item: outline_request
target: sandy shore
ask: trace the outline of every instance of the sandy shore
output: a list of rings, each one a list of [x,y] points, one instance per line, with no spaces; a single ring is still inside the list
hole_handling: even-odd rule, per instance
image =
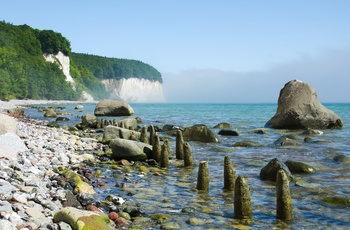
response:
[[[97,101],[77,101],[59,100],[13,100],[9,101],[0,101],[0,112],[19,107],[32,105],[37,104],[66,104],[70,103],[73,104],[92,103],[97,103]]]

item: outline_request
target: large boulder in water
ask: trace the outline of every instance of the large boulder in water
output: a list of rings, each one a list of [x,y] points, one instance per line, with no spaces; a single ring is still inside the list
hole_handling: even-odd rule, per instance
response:
[[[194,125],[194,126],[186,128],[185,129],[183,132],[183,136],[184,140],[189,141],[196,141],[208,143],[218,142],[218,138],[216,136],[207,126],[203,125]]]
[[[128,139],[139,139],[141,135],[141,133],[139,132],[123,128],[110,125],[104,128],[103,137],[103,141],[104,143],[108,143],[113,139],[117,138]]]
[[[343,122],[339,116],[332,111],[323,106],[318,100],[315,89],[308,84],[297,80],[293,80],[284,85],[284,89],[281,89],[278,101],[278,106],[276,114],[265,124],[265,127],[280,129],[306,129],[310,128],[317,129],[327,129],[340,128],[343,126]]]
[[[94,113],[97,116],[129,116],[135,113],[132,107],[127,103],[122,101],[112,100],[107,99],[99,102],[96,106]]]
[[[151,156],[152,154],[152,146],[141,142],[123,139],[119,138],[112,139],[109,145],[112,151],[112,158],[118,160],[125,159],[131,161],[138,161],[145,160]]]

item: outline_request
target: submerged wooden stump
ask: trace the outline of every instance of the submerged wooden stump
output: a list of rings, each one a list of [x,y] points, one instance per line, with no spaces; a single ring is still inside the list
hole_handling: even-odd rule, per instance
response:
[[[176,136],[176,159],[180,159],[180,160],[184,159],[184,151],[183,146],[184,142],[182,132],[181,130],[178,130]]]
[[[159,163],[160,161],[161,156],[161,152],[160,139],[158,134],[156,132],[154,135],[152,149],[152,158]]]
[[[206,161],[201,161],[199,165],[197,181],[197,189],[200,190],[209,190],[209,177],[210,179],[209,173],[208,162]]]
[[[153,125],[151,124],[149,127],[150,136],[149,139],[149,144],[152,145],[153,145],[153,141],[155,134],[155,130]]]
[[[169,167],[168,149],[166,144],[164,143],[161,148],[160,166],[160,167],[165,168]]]
[[[235,188],[236,172],[233,166],[229,157],[227,156],[225,156],[224,161],[224,189],[228,191],[234,191]]]
[[[194,164],[191,151],[190,148],[190,144],[187,142],[186,141],[183,145],[184,153],[184,165],[185,167],[192,166]]]
[[[252,217],[252,208],[251,204],[250,193],[247,179],[241,176],[238,176],[235,183],[234,204],[234,218],[237,219],[251,219]]]
[[[147,127],[145,126],[143,126],[141,130],[140,140],[141,142],[149,144],[149,139],[147,135]]]
[[[279,170],[277,174],[276,188],[277,206],[277,218],[283,220],[288,221],[293,220],[293,216],[292,201],[290,193],[289,182],[288,178],[284,170]]]

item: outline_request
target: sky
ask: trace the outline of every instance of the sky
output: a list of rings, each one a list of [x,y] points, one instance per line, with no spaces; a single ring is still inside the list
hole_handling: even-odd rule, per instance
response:
[[[150,0],[146,1],[126,0],[69,0],[52,1],[42,0],[29,1],[21,0],[1,0],[0,20],[17,25],[26,24],[34,28],[53,30],[60,33],[70,41],[73,52],[91,54],[108,57],[123,58],[139,60],[153,66],[162,74],[164,93],[167,102],[234,103],[276,103],[281,89],[289,80],[298,79],[308,83],[315,88],[320,102],[350,102],[350,0],[219,0]]]

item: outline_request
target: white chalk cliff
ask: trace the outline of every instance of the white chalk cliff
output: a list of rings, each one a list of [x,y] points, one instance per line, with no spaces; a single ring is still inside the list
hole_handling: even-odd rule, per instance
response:
[[[110,92],[110,99],[121,99],[130,102],[164,102],[165,100],[163,93],[163,88],[161,83],[157,81],[152,81],[145,79],[132,78],[126,79],[124,78],[119,80],[111,79],[106,79],[101,81],[105,86],[108,92]]]
[[[164,102],[163,88],[161,83],[157,81],[152,81],[144,79],[132,78],[126,79],[124,78],[120,80],[110,79],[106,79],[101,81],[105,86],[107,91],[110,92],[110,98],[115,99],[122,100],[130,102]],[[44,54],[45,60],[52,63],[57,63],[63,72],[66,77],[66,81],[71,83],[74,90],[75,90],[75,84],[74,80],[70,74],[70,59],[61,52],[55,55],[51,54]],[[82,96],[82,100],[87,101],[93,101],[94,99],[91,95],[84,91]]]

